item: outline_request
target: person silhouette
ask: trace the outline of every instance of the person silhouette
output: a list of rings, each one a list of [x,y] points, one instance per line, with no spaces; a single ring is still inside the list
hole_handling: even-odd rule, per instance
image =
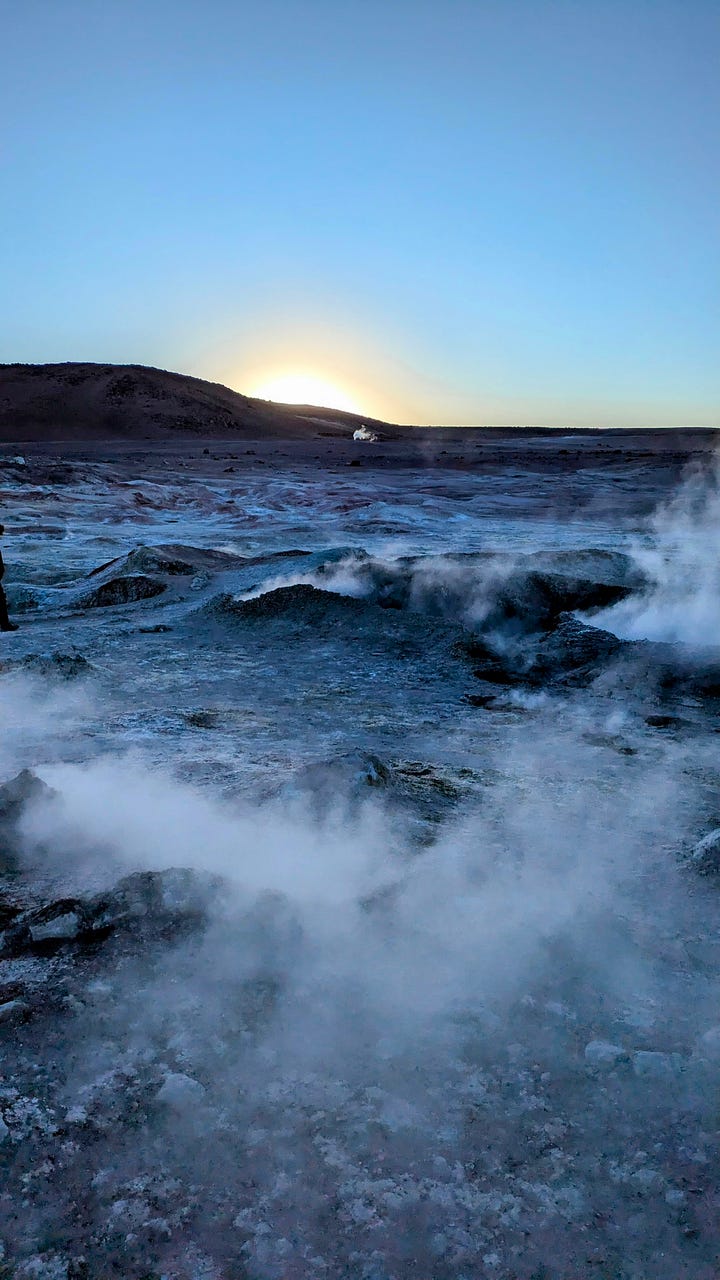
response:
[[[16,631],[18,628],[16,624],[11,623],[8,615],[7,600],[1,582],[5,572],[5,567],[2,555],[2,551],[0,548],[0,631]],[[2,537],[5,531],[3,525],[0,525],[0,537]]]

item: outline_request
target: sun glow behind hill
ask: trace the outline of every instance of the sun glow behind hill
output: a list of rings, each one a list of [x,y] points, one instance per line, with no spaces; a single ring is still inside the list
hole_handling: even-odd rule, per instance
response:
[[[251,396],[271,401],[295,405],[308,405],[337,409],[353,413],[363,413],[362,409],[353,396],[329,380],[312,374],[290,372],[268,376],[260,380],[250,391]]]

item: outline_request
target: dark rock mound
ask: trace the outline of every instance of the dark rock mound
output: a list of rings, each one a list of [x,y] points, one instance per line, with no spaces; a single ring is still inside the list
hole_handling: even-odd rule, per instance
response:
[[[88,608],[107,607],[132,603],[155,597],[166,590],[166,584],[159,580],[143,574],[135,574],[126,576],[110,578],[81,599],[78,603],[81,607]]]
[[[381,759],[372,753],[348,752],[339,755],[330,760],[318,761],[303,767],[294,774],[291,782],[282,788],[282,794],[289,796],[302,796],[311,798],[321,809],[336,802],[361,797],[367,788],[386,789],[391,780],[391,771]]]
[[[711,700],[720,699],[720,664],[716,653],[710,654],[694,653],[681,645],[653,644],[641,641],[639,646],[653,653],[658,686],[663,695],[689,694],[693,697]]]
[[[679,730],[688,726],[691,722],[685,718],[670,714],[664,714],[652,714],[645,717],[645,723],[651,728],[662,730]]]
[[[482,552],[430,558],[406,557],[387,563],[351,549],[345,556],[361,597],[386,609],[409,610],[433,618],[464,622],[477,630],[520,635],[537,633],[551,629],[563,612],[604,608],[616,603],[630,593],[631,587],[625,582],[608,581],[609,572],[596,576],[543,571],[511,560],[505,556]],[[317,579],[330,578],[338,571],[335,558],[322,560],[316,569]]]
[[[204,571],[221,571],[241,567],[249,562],[243,557],[213,549],[204,549],[182,544],[162,544],[154,546],[140,545],[125,556],[115,558],[92,570],[88,576],[94,577],[113,569],[116,574],[151,574],[171,576],[191,576]]]
[[[578,610],[586,611],[608,607],[629,595],[629,587],[598,582],[591,578],[575,578],[557,574],[521,570],[515,572],[501,585],[480,625],[484,632],[501,632],[516,635],[530,634],[553,630],[562,614]]]
[[[418,760],[398,760],[388,764],[372,752],[345,752],[330,759],[316,762],[297,770],[290,783],[283,787],[280,794],[289,798],[301,797],[309,801],[316,813],[321,814],[339,804],[353,806],[375,792],[381,795],[385,806],[399,807],[424,824],[436,824],[446,817],[458,802],[471,792],[476,778],[469,768],[456,769]]]
[[[606,675],[617,687],[657,698],[662,704],[686,697],[720,700],[720,663],[715,655],[693,653],[683,645],[622,640],[612,633],[580,621],[570,613],[562,613],[551,630],[539,635],[516,634],[509,637],[482,634],[466,636],[454,647],[457,654],[473,662],[473,675],[491,685],[515,685],[531,687],[583,687]],[[687,723],[676,716],[660,712],[646,721],[653,728],[676,729]]]
[[[611,586],[623,587],[632,590],[642,589],[646,584],[645,577],[632,557],[623,552],[592,548],[562,549],[554,551],[539,551],[531,553],[526,557],[529,564],[537,563],[539,571]]]
[[[313,629],[318,635],[327,634],[336,624],[360,628],[368,622],[378,634],[383,626],[382,615],[376,605],[365,600],[321,590],[311,585],[300,584],[271,590],[246,600],[240,599],[228,593],[219,595],[197,612],[210,620],[248,624],[261,623],[274,623],[284,627]]]
[[[323,556],[314,569],[318,579],[332,578],[341,562],[350,569],[357,584],[358,597],[372,604],[387,608],[404,609],[410,607],[414,567],[419,562],[417,557],[404,557],[396,561],[388,563],[374,559],[361,549],[351,548],[336,548]],[[431,613],[433,608],[429,607],[421,611]]]
[[[92,674],[96,668],[81,655],[76,653],[66,654],[57,652],[50,655],[30,654],[20,659],[0,661],[0,674],[12,671],[23,670],[47,678],[57,677],[67,680],[78,678]]]
[[[0,872],[12,873],[17,870],[21,844],[19,825],[28,805],[42,799],[48,799],[55,794],[32,770],[25,769],[0,787]]]
[[[497,686],[510,686],[525,683],[533,683],[530,673],[529,662],[523,661],[522,655],[517,652],[513,655],[500,655],[479,640],[467,643],[464,647],[467,654],[474,661],[473,674],[476,678]]]
[[[15,821],[21,814],[26,804],[43,796],[49,796],[53,794],[52,790],[35,774],[30,769],[25,769],[0,786],[0,822]]]
[[[539,645],[531,668],[534,682],[542,684],[548,681],[558,681],[575,686],[581,686],[589,683],[605,668],[619,657],[625,647],[624,643],[611,633],[582,623],[570,615],[562,615],[557,626]]]
[[[316,625],[324,620],[329,613],[353,616],[367,612],[368,605],[366,601],[321,590],[311,585],[299,584],[269,591],[248,600],[240,601],[225,597],[233,602],[225,607],[236,616],[248,621],[290,617],[294,620],[309,625]]]
[[[125,877],[108,892],[89,897],[71,897],[58,899],[24,911],[15,910],[0,940],[0,956],[10,958],[29,953],[43,955],[64,948],[83,949],[100,943],[115,934],[132,934],[147,939],[173,939],[205,924],[211,906],[219,893],[221,882],[217,877],[205,876],[188,869],[174,868],[159,872],[141,872]]]
[[[155,573],[173,576],[192,575],[195,571],[192,564],[184,560],[166,556],[159,548],[140,546],[124,557],[117,557],[90,571],[88,577],[97,576],[111,570],[122,570],[124,574]]]
[[[17,956],[30,951],[42,954],[74,940],[84,931],[83,901],[75,898],[63,898],[46,905],[23,912],[17,916],[3,935],[0,945],[0,955],[5,958]]]
[[[122,879],[108,895],[100,895],[90,900],[89,909],[95,928],[115,927],[134,920],[153,919],[157,921],[171,921],[179,918],[202,919],[223,884],[219,877],[183,868],[171,868],[161,871],[136,873]]]
[[[307,558],[311,557],[313,553],[307,550],[301,549],[290,548],[282,550],[258,554],[253,556],[238,558],[240,567],[250,567],[274,562],[280,560],[288,560],[298,558]],[[237,559],[235,566],[237,568]]]
[[[369,601],[324,591],[309,585],[296,585],[274,589],[254,598],[243,600],[228,594],[218,596],[192,614],[193,620],[201,620],[206,629],[219,628],[226,633],[235,628],[266,629],[268,640],[286,646],[318,640],[334,642],[347,648],[351,661],[366,662],[368,653],[374,657],[384,656],[400,662],[420,662],[436,670],[440,661],[446,662],[458,633],[457,627],[415,614],[396,612],[388,613]]]
[[[557,627],[537,641],[503,650],[495,649],[481,637],[469,637],[458,643],[457,651],[473,661],[473,674],[479,679],[495,685],[523,685],[536,688],[551,685],[584,686],[591,682],[629,646],[610,633],[580,622],[568,613],[560,616]]]
[[[701,700],[711,704],[712,711],[717,711],[720,700],[720,661],[717,648],[698,651],[684,644],[640,640],[622,642],[623,666],[616,672],[622,683],[657,699],[662,707],[683,702]],[[659,710],[658,714],[647,719],[649,727],[660,729],[677,729],[686,726],[688,722],[676,715]]]
[[[435,825],[450,816],[458,804],[476,794],[480,779],[474,771],[467,767],[456,767],[415,760],[397,760],[391,764],[391,778],[395,799],[404,805],[411,807],[423,822]]]

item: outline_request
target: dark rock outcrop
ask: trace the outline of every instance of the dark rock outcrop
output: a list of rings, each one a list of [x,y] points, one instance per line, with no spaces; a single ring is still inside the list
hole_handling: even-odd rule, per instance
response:
[[[670,714],[650,714],[645,719],[645,723],[651,728],[662,730],[680,730],[686,727],[691,723],[686,718]]]
[[[331,810],[339,804],[353,806],[376,792],[384,804],[392,809],[400,808],[416,822],[436,824],[449,815],[454,806],[474,789],[477,779],[470,769],[457,769],[417,760],[398,760],[387,763],[371,752],[349,752],[307,766],[297,771],[290,782],[283,787],[280,794],[289,798],[303,798],[310,801],[316,812],[321,813]]]
[[[151,598],[163,593],[166,589],[166,584],[158,579],[142,574],[131,575],[111,578],[97,587],[77,602],[83,608],[107,607],[132,603]]]
[[[593,578],[575,578],[558,574],[521,570],[513,573],[498,589],[487,612],[482,618],[480,629],[487,633],[499,632],[515,636],[551,631],[564,613],[604,608],[616,603],[630,593],[628,587],[595,581]]]
[[[319,589],[311,585],[299,584],[267,591],[248,600],[240,600],[228,595],[219,598],[216,605],[218,611],[248,622],[283,619],[313,627],[320,625],[330,616],[356,617],[365,613],[373,606],[362,600]]]
[[[283,788],[283,794],[290,796],[299,795],[310,797],[321,807],[361,796],[367,788],[386,789],[391,780],[391,770],[378,756],[371,753],[351,752],[339,755],[332,759],[320,761],[306,766],[295,773],[291,782]]]
[[[204,549],[182,544],[161,544],[154,546],[140,545],[124,556],[117,557],[93,569],[87,576],[93,578],[113,570],[113,577],[124,576],[128,574],[142,574],[176,576],[190,576],[203,571],[211,572],[243,567],[247,562],[245,558],[214,549]]]
[[[429,563],[424,557],[406,557],[390,562],[375,559],[362,552],[348,551],[348,567],[357,585],[357,594],[367,601],[389,609],[410,610],[430,617],[465,623],[475,630],[523,635],[550,630],[563,612],[604,608],[616,603],[629,594],[632,588],[628,581],[612,581],[613,574],[598,567],[599,575],[539,570],[523,560],[515,561],[505,556],[482,552],[463,555],[448,555]],[[321,562],[316,569],[317,579],[330,578],[337,571],[336,557]],[[629,570],[614,566],[616,578],[628,578]]]
[[[249,599],[238,598],[227,593],[213,598],[193,613],[187,621],[194,629],[200,621],[205,633],[219,642],[230,642],[232,636],[245,636],[247,644],[267,643],[289,649],[310,645],[315,651],[319,641],[342,648],[354,670],[363,670],[368,660],[382,659],[421,667],[428,672],[450,671],[453,644],[458,634],[458,625],[403,611],[386,611],[365,599],[320,590],[312,585],[296,585],[274,589]]]
[[[590,581],[596,584],[639,590],[646,586],[646,580],[636,561],[628,553],[597,548],[581,548],[535,551],[527,556],[526,563],[538,565],[541,572],[554,574],[569,578]]]
[[[382,647],[393,646],[400,637],[415,638],[420,645],[423,637],[431,633],[434,625],[432,619],[394,617],[390,620],[384,617],[378,605],[365,599],[322,590],[312,585],[299,584],[270,590],[248,599],[239,598],[227,593],[217,596],[197,612],[206,620],[222,624],[271,625],[294,636],[310,630],[317,638],[337,634],[340,628],[347,639],[364,637]]]
[[[112,569],[116,571],[120,570],[122,574],[149,573],[165,574],[172,576],[192,575],[195,571],[192,564],[187,561],[165,555],[160,548],[140,546],[125,556],[113,559],[90,571],[87,577],[95,577]]]
[[[27,953],[42,955],[69,947],[82,949],[100,943],[113,934],[129,934],[150,942],[153,938],[171,940],[205,924],[211,903],[216,899],[221,883],[217,877],[205,876],[188,869],[171,868],[164,871],[135,873],[122,879],[109,891],[90,897],[71,897],[58,899],[26,910],[10,909],[4,932],[0,938],[0,958],[11,958]]]
[[[50,655],[32,654],[19,659],[0,661],[0,674],[21,670],[47,678],[58,677],[65,680],[69,680],[91,675],[95,669],[81,654],[74,653],[66,654],[57,652]]]
[[[605,668],[621,655],[625,643],[609,632],[582,623],[566,613],[560,619],[557,626],[538,646],[531,669],[533,683],[560,682],[575,686],[581,686],[589,683]]]
[[[30,770],[25,769],[0,786],[0,872],[11,873],[16,872],[21,848],[19,825],[28,805],[53,796],[55,792]]]
[[[473,664],[473,675],[490,684],[541,687],[557,685],[583,686],[589,684],[604,669],[620,656],[626,645],[613,634],[587,625],[567,613],[560,616],[556,626],[539,640],[533,639],[502,650],[493,647],[481,637],[466,637],[456,647],[456,651],[466,656]]]

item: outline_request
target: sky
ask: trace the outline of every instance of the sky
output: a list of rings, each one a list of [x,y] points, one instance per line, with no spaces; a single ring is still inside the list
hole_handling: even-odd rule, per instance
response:
[[[0,362],[87,361],[137,363],[173,369],[281,400],[297,385],[389,421],[447,424],[720,425],[720,0],[131,0],[0,0]]]

